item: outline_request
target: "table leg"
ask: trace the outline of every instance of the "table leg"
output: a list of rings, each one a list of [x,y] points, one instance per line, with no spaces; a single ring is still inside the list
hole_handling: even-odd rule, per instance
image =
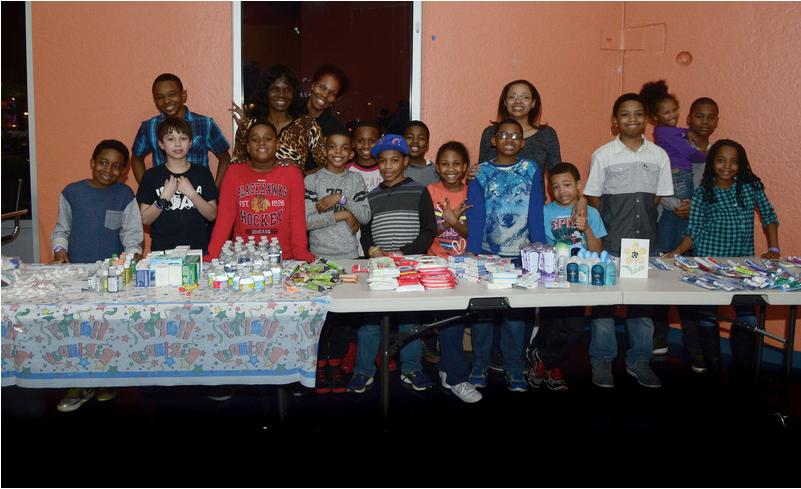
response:
[[[785,345],[785,357],[784,374],[782,380],[782,385],[779,397],[779,403],[778,414],[784,424],[789,412],[791,389],[791,376],[793,361],[797,306],[791,304],[789,313],[787,335],[787,339]]]
[[[279,420],[283,426],[287,410],[287,395],[286,388],[283,384],[278,386],[277,395],[278,404]]]
[[[766,317],[766,305],[762,304],[759,308],[759,313],[756,326],[756,339],[757,343],[756,347],[755,366],[755,378],[758,383],[761,370],[763,352],[764,338],[760,332],[766,331],[765,321]]]
[[[389,396],[389,356],[388,352],[389,348],[390,326],[390,314],[385,314],[382,319],[381,330],[380,334],[381,368],[380,390],[381,392],[381,405],[385,422],[388,418]]]

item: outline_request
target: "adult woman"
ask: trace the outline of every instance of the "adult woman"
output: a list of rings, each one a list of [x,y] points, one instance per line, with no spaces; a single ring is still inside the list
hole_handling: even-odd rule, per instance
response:
[[[557,164],[562,163],[558,138],[555,130],[549,126],[539,122],[541,114],[541,101],[540,96],[533,84],[526,80],[516,80],[507,84],[502,91],[498,105],[497,121],[483,131],[481,139],[478,163],[484,162],[497,157],[497,152],[491,143],[495,125],[507,118],[512,118],[518,121],[523,128],[523,137],[526,143],[517,156],[533,160],[539,164],[543,195],[548,195],[545,191],[545,170],[552,168]]]
[[[346,74],[334,65],[327,64],[320,67],[314,72],[309,95],[306,100],[305,109],[307,114],[315,118],[322,131],[323,136],[326,137],[333,132],[339,130],[345,131],[345,127],[333,113],[331,108],[342,97],[349,87],[349,80]],[[310,154],[306,161],[306,172],[311,171],[317,167],[313,158]]]
[[[248,160],[246,135],[251,122],[257,118],[264,118],[271,122],[279,132],[279,141],[281,145],[276,155],[279,160],[288,161],[303,170],[310,154],[316,164],[321,166],[325,164],[324,138],[320,126],[312,116],[304,113],[306,107],[300,82],[296,74],[289,68],[278,63],[267,67],[262,74],[255,89],[253,106],[246,113],[234,103],[232,110],[237,126],[232,161],[243,162]]]

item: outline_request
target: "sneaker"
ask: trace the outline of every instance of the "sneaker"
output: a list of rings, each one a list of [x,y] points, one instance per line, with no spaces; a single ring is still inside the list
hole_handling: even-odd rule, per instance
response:
[[[220,402],[228,400],[232,398],[233,392],[232,387],[228,386],[214,386],[209,389],[208,399]]]
[[[396,360],[392,357],[390,357],[389,360],[389,372],[393,372],[397,370],[397,364]],[[381,352],[380,349],[377,355],[375,363],[377,368],[381,370]]]
[[[423,359],[430,363],[437,364],[441,359],[441,354],[438,347],[439,346],[438,342],[435,337],[432,342],[432,340],[424,341],[426,340],[421,340],[422,346],[422,355]]]
[[[568,390],[567,385],[562,376],[560,369],[558,367],[556,368],[547,370],[545,374],[545,382],[549,389],[556,391],[563,391]]]
[[[653,355],[666,355],[668,352],[668,341],[666,337],[653,337]]]
[[[71,388],[65,397],[58,402],[57,409],[60,412],[70,412],[78,409],[86,402],[95,396],[95,389]]]
[[[101,402],[112,400],[116,398],[116,390],[112,388],[98,388],[96,391],[96,399]]]
[[[446,381],[447,376],[445,372],[439,371],[442,386],[450,391],[463,402],[468,403],[475,403],[482,399],[482,395],[475,388],[470,382],[463,382],[453,386],[448,385]]]
[[[705,360],[702,353],[698,352],[690,352],[691,364],[691,368],[692,372],[697,373],[705,373],[707,369],[706,370],[706,365]]]
[[[486,387],[487,383],[487,369],[483,369],[479,367],[473,367],[468,379],[471,384],[476,388],[481,388]]]
[[[539,361],[535,355],[533,358],[533,365],[527,373],[526,378],[530,386],[534,388],[539,388],[545,379],[546,373],[546,369],[543,362]]]
[[[592,367],[592,381],[596,386],[606,388],[614,388],[614,378],[612,373],[611,362],[606,360],[599,362]]]
[[[506,377],[509,390],[516,392],[526,392],[528,387],[522,372],[507,372]]]
[[[328,363],[325,359],[321,361],[318,361],[317,366],[316,378],[315,387],[315,392],[318,394],[325,394],[331,392],[331,385],[329,381],[328,375]]]
[[[354,393],[361,393],[365,392],[366,388],[373,383],[373,377],[368,377],[362,374],[354,374],[354,375],[347,385],[347,391]]]
[[[639,384],[646,387],[655,388],[661,387],[661,382],[660,380],[651,369],[647,361],[638,361],[632,367],[627,367],[626,372],[636,378]]]
[[[355,365],[357,350],[357,343],[349,343],[347,352],[346,353],[342,360],[341,369],[344,373],[352,374]]]
[[[427,390],[433,387],[434,383],[429,380],[423,372],[419,370],[408,374],[404,373],[401,374],[401,379],[404,383],[409,384],[417,391],[422,391]]]
[[[329,364],[331,367],[331,392],[336,393],[343,393],[347,392],[347,384],[344,379],[343,373],[341,367],[341,360],[329,360]]]

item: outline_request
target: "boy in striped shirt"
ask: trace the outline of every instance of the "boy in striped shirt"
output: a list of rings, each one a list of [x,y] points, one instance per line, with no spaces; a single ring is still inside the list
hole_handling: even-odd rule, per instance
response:
[[[432,199],[427,189],[404,175],[404,170],[409,161],[407,144],[402,135],[388,134],[379,139],[371,150],[372,156],[376,158],[383,181],[367,195],[371,210],[371,221],[362,227],[361,243],[369,258],[385,256],[390,252],[401,255],[416,254],[425,254],[435,238],[437,228]],[[348,385],[348,392],[362,393],[372,383],[376,368],[374,362],[379,348],[381,313],[366,313],[365,324],[359,328],[357,357],[353,377]],[[430,389],[433,384],[422,371],[422,344],[418,341],[411,341],[400,350],[401,370],[401,379],[418,391]],[[416,311],[399,313],[399,329],[401,333],[420,324]]]

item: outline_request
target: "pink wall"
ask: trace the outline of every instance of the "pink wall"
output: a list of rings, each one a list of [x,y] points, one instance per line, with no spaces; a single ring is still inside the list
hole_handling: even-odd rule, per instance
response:
[[[801,59],[801,2],[425,2],[423,14],[422,118],[432,130],[430,154],[448,139],[464,141],[473,159],[477,158],[481,132],[495,116],[501,88],[512,79],[526,78],[536,86],[543,99],[543,119],[558,132],[563,160],[575,163],[586,178],[592,151],[613,138],[610,125],[611,105],[622,92],[638,91],[645,81],[665,78],[680,100],[683,122],[691,101],[704,95],[714,98],[721,107],[721,121],[713,139],[726,137],[740,141],[747,150],[755,172],[762,178],[780,221],[780,244],[784,253],[801,255],[801,211],[796,189],[800,181],[795,167],[801,159],[801,145],[797,141],[801,126],[798,108],[801,65],[793,60]],[[773,307],[769,311],[769,330],[780,336],[784,334],[788,309]],[[692,64],[682,68],[676,64],[676,55],[684,50],[693,54]],[[762,233],[756,233],[756,249],[763,252],[768,244]]]
[[[119,139],[130,149],[141,121],[157,115],[151,92],[152,81],[161,73],[172,72],[181,78],[188,95],[187,105],[192,111],[213,117],[226,135],[232,134],[232,120],[229,112],[232,82],[231,2],[31,2],[34,78],[38,203],[39,207],[40,259],[45,262],[52,259],[49,236],[56,222],[59,194],[67,183],[90,177],[89,161],[95,145],[103,139]],[[129,170],[123,180],[136,191],[137,182]],[[216,172],[216,160],[212,155],[212,172]]]

